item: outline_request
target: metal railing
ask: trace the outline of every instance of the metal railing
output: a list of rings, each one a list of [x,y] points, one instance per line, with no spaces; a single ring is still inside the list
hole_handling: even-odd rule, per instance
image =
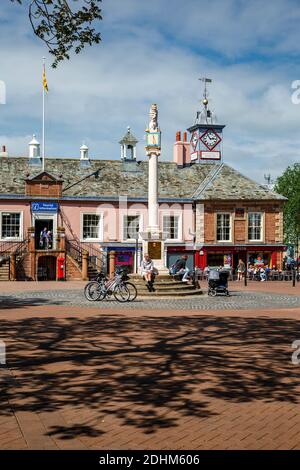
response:
[[[92,244],[83,242],[80,242],[76,239],[66,239],[66,250],[67,254],[71,256],[77,262],[80,267],[82,267],[82,261],[83,253],[86,252],[88,253],[88,259],[89,267],[98,271],[107,272],[107,263],[106,254]]]
[[[82,266],[82,264],[83,250],[80,245],[81,244],[78,244],[77,240],[74,240],[66,239],[66,250],[67,254],[73,258],[76,261],[81,268]]]
[[[28,240],[26,237],[26,239],[19,241],[5,241],[0,244],[0,256],[3,257],[8,257],[13,254],[17,255],[21,255],[27,252],[28,250]]]
[[[101,250],[91,243],[81,242],[80,245],[82,249],[88,252],[89,260],[89,264],[90,266],[98,271],[107,272],[107,257],[106,253]]]

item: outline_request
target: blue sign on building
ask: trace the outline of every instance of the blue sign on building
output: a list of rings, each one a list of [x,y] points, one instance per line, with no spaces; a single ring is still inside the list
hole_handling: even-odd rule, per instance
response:
[[[44,212],[56,213],[58,210],[58,203],[56,202],[32,202],[31,205],[32,212]]]

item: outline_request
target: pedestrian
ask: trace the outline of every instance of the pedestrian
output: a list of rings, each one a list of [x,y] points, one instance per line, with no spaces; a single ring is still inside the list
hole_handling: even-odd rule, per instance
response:
[[[50,229],[47,233],[47,240],[46,238],[47,249],[51,249],[52,247],[52,233]]]
[[[141,273],[146,282],[147,290],[148,288],[149,292],[154,292],[155,288],[153,287],[155,278],[157,271],[152,260],[149,256],[148,254],[145,254],[143,260],[141,264]]]
[[[44,227],[40,234],[40,245],[41,249],[46,249],[47,245],[48,230],[47,227]]]
[[[238,281],[243,280],[243,278],[245,274],[246,268],[245,264],[242,259],[239,259],[238,268],[238,279],[237,279]]]

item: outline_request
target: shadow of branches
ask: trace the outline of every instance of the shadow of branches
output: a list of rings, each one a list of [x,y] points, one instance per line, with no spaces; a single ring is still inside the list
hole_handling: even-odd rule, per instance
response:
[[[136,427],[146,433],[153,433],[156,429],[177,426],[181,418],[192,415],[204,419],[216,413],[210,402],[214,399],[239,403],[257,400],[299,403],[300,383],[299,368],[291,363],[291,343],[300,337],[300,322],[292,319],[274,319],[263,317],[223,317],[207,316],[129,317],[114,315],[105,315],[83,319],[74,318],[34,317],[11,321],[1,321],[1,338],[7,342],[7,364],[16,379],[14,384],[6,384],[5,394],[12,400],[17,411],[56,411],[67,407],[84,407],[102,416],[109,415],[119,419],[124,424]],[[71,428],[55,427],[51,433],[60,435],[67,439],[69,434],[96,435],[98,430],[91,425]],[[5,414],[5,404],[0,402],[0,411]]]

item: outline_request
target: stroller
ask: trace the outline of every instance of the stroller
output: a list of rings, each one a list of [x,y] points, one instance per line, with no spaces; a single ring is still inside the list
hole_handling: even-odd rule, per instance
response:
[[[208,278],[208,295],[213,296],[215,296],[220,293],[229,296],[228,285],[228,280],[229,272],[225,270],[218,271],[216,270],[210,270]]]

